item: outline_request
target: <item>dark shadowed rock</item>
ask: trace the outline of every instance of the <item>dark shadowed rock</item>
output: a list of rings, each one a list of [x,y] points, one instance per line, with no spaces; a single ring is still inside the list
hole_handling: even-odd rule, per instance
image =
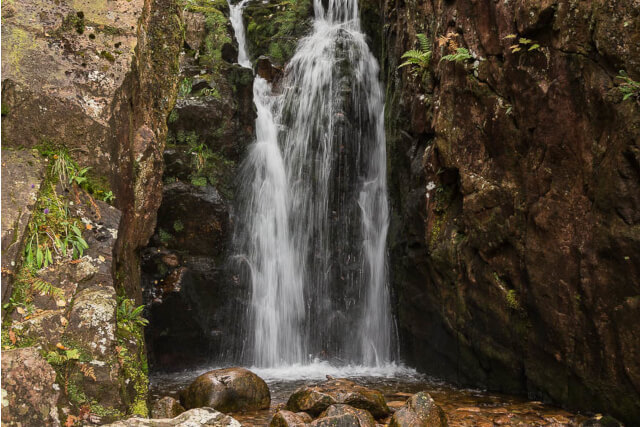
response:
[[[286,410],[280,410],[275,414],[270,423],[269,427],[301,427],[306,425],[313,420],[311,418],[307,413],[294,413],[290,411]]]
[[[197,408],[185,412],[174,418],[152,419],[140,418],[136,417],[110,424],[106,427],[197,427],[201,426],[220,427],[240,427],[241,425],[238,421],[233,418],[211,408]]]
[[[266,383],[254,373],[244,368],[228,368],[210,371],[196,378],[186,390],[184,394],[184,404],[186,408],[211,407],[226,413],[232,412],[258,410],[268,408],[270,404],[270,392]]]
[[[345,404],[369,411],[374,417],[381,418],[391,413],[381,392],[357,384],[351,381],[343,379],[332,379],[316,386],[304,386],[295,391],[290,397],[287,403],[286,408],[291,411],[296,412],[303,411],[309,413],[313,416],[317,416],[333,404]]]
[[[185,410],[178,400],[170,396],[166,396],[156,401],[151,410],[151,417],[155,419],[168,418],[174,418],[186,411]]]
[[[33,426],[60,426],[57,409],[57,405],[59,394],[59,387],[54,384],[56,376],[55,371],[40,355],[36,348],[31,347],[20,349],[2,351],[2,425]]]
[[[391,418],[390,427],[445,427],[448,425],[446,416],[444,412],[435,402],[430,395],[424,392],[419,392],[408,399],[404,407],[397,410]]]
[[[343,404],[330,405],[331,406],[321,414],[319,418],[311,423],[311,426],[320,427],[375,427],[376,423],[374,418],[368,411]]]

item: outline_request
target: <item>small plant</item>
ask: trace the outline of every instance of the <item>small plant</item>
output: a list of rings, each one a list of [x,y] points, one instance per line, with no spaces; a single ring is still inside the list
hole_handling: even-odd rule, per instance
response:
[[[184,231],[184,225],[181,220],[176,220],[173,225],[173,227],[176,232],[181,232],[183,229]]]
[[[473,59],[473,57],[470,53],[468,49],[464,48],[458,47],[455,52],[455,53],[443,56],[441,59],[441,61],[445,60],[451,62],[461,63],[471,59]]]
[[[218,99],[220,98],[220,94],[216,88],[205,88],[200,91],[200,95],[205,97],[210,96]]]
[[[618,85],[618,88],[623,95],[623,101],[635,98],[637,102],[640,102],[640,82],[632,80],[624,70],[620,70],[618,76],[615,78],[622,82]]]
[[[44,193],[37,203],[32,220],[29,225],[29,233],[25,247],[25,265],[36,270],[47,266],[53,263],[54,255],[64,257],[69,256],[74,259],[80,258],[88,247],[78,226],[79,220],[70,218],[66,203],[56,194],[53,184],[49,183],[50,188],[46,188]]]
[[[53,163],[52,170],[53,174],[57,177],[60,183],[64,186],[66,185],[74,169],[74,163],[66,150],[62,149],[52,155]]]
[[[190,94],[192,89],[192,80],[189,78],[184,78],[179,84],[178,90],[178,94],[180,97],[184,97]]]
[[[509,289],[506,294],[505,297],[507,304],[511,309],[516,310],[520,310],[521,308],[520,304],[518,300],[516,291],[513,289]]]
[[[195,186],[203,187],[207,185],[207,177],[197,176],[191,179],[191,184]]]
[[[541,49],[540,44],[535,41],[531,39],[520,37],[514,34],[510,34],[503,38],[506,39],[510,39],[514,40],[518,38],[517,42],[509,47],[512,53],[516,53],[524,50],[528,52],[536,51]]]
[[[115,197],[112,191],[106,191],[102,196],[102,200],[108,203],[112,203],[114,201]]]
[[[69,177],[69,184],[75,184],[81,187],[86,183],[88,178],[86,176],[87,172],[89,171],[90,167],[86,167],[81,169],[72,168],[71,173]]]
[[[120,326],[132,332],[134,327],[145,327],[149,321],[142,316],[144,308],[144,305],[139,306],[135,306],[134,300],[126,298],[122,298],[117,309],[117,318]]]
[[[425,34],[416,34],[420,45],[419,49],[409,50],[402,55],[402,59],[406,61],[397,68],[408,66],[418,67],[416,68],[424,73],[428,68],[432,54],[429,42]]]
[[[170,233],[163,229],[159,229],[158,236],[159,234],[159,238],[162,243],[167,243],[173,239],[173,237]]]
[[[205,166],[207,160],[210,156],[210,151],[207,146],[203,143],[198,144],[190,143],[190,153],[195,156],[195,162],[196,170],[199,171]]]

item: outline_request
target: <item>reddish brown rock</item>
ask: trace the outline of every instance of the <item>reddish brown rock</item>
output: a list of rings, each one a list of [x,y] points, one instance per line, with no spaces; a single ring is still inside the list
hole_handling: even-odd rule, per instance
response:
[[[444,412],[435,402],[430,395],[424,392],[420,392],[409,398],[403,407],[397,410],[393,415],[389,424],[390,427],[448,427],[447,418]]]
[[[290,411],[286,410],[279,410],[274,416],[271,421],[269,425],[271,427],[299,427],[306,426],[312,419],[308,414],[304,413],[294,413]]]
[[[59,388],[55,383],[56,374],[52,367],[40,356],[35,347],[3,351],[2,356],[2,425],[40,426],[60,426],[57,409],[58,398],[60,393]]]
[[[399,300],[399,328],[408,362],[430,373],[462,383],[543,397],[574,407],[613,413],[633,423],[640,419],[640,339],[628,326],[640,322],[640,311],[634,302],[639,292],[640,266],[640,106],[632,99],[623,102],[616,75],[622,68],[636,81],[640,80],[640,44],[640,26],[633,0],[571,2],[518,0],[507,2],[416,2],[402,6],[386,1],[384,37],[388,87],[387,120],[392,204],[397,214],[390,238],[391,264]],[[397,70],[403,52],[417,46],[415,34],[426,30],[434,56],[424,78],[413,76],[408,68]],[[472,59],[458,63],[440,59],[452,51],[452,44],[469,49]],[[524,36],[540,46],[513,52],[511,46]]]
[[[262,379],[249,370],[242,368],[228,368],[210,371],[196,378],[185,391],[182,399],[185,407],[189,409],[203,407],[211,407],[224,413],[265,409],[269,407],[271,399],[268,387]]]

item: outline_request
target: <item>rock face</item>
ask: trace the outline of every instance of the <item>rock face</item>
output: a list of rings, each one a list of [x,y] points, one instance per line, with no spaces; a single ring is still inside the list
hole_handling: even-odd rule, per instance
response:
[[[37,154],[27,151],[2,150],[2,157],[2,287],[1,298],[3,303],[8,299],[11,293],[11,283],[21,261],[26,229],[44,176],[44,162]]]
[[[444,412],[434,401],[428,393],[421,392],[414,395],[407,400],[406,404],[395,412],[392,417],[389,426],[392,427],[444,427],[448,426],[447,419]]]
[[[186,39],[180,62],[180,87],[178,99],[168,119],[168,144],[164,154],[165,165],[163,197],[153,238],[143,253],[142,265],[145,302],[149,308],[151,325],[146,330],[148,345],[149,362],[154,369],[171,370],[202,363],[238,360],[227,353],[235,339],[231,336],[237,332],[236,313],[243,310],[243,291],[225,267],[232,240],[232,208],[236,183],[236,172],[246,147],[253,141],[255,114],[252,99],[253,71],[230,62],[238,59],[224,48],[233,39],[226,2],[201,1],[187,3],[184,14]]]
[[[384,31],[372,39],[383,40],[383,66],[386,70],[388,151],[393,215],[390,236],[392,279],[396,291],[400,334],[406,361],[428,372],[465,384],[483,385],[495,390],[523,393],[580,408],[609,412],[633,424],[640,419],[640,339],[628,328],[639,321],[640,219],[640,117],[637,97],[623,101],[617,70],[624,70],[635,81],[640,80],[640,57],[638,7],[632,0],[610,2],[592,1],[429,2],[419,0],[408,4],[383,3]],[[433,56],[427,70],[399,68],[402,53],[417,46],[416,33],[426,33]],[[440,60],[460,47],[468,49],[469,56],[458,61]],[[372,11],[376,2],[365,2]]]
[[[2,424],[9,426],[60,426],[57,410],[58,399],[60,394],[59,388],[55,383],[56,374],[52,367],[41,357],[37,349],[33,348],[14,349],[2,352]]]
[[[179,401],[169,396],[166,396],[156,401],[152,408],[151,413],[151,417],[156,419],[169,418],[174,418],[186,411],[182,406]]]
[[[366,388],[348,380],[342,379],[332,379],[316,386],[304,386],[295,391],[290,397],[286,405],[286,409],[293,412],[306,412],[315,417],[327,410],[331,405],[340,404],[345,404],[358,409],[363,409],[369,412],[376,418],[382,418],[391,413],[386,403],[383,395],[379,391]]]
[[[270,394],[267,384],[259,377],[247,369],[241,368],[229,368],[210,371],[200,376],[185,390],[183,397],[185,408],[212,407],[225,413],[232,412],[257,410],[269,408],[270,403]]]
[[[211,408],[197,408],[185,412],[174,418],[152,419],[145,419],[136,417],[110,424],[106,427],[190,427],[201,426],[224,427],[240,427],[241,425],[238,421],[231,417],[223,414]]]

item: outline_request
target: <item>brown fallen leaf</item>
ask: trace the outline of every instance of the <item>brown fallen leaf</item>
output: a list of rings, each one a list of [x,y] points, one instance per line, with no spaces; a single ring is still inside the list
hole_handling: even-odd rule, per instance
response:
[[[15,345],[17,341],[17,338],[13,330],[10,330],[9,333],[9,337],[12,344]]]
[[[74,426],[77,420],[78,420],[77,417],[73,416],[74,415],[69,415],[66,420],[65,425],[65,427],[70,427]]]

